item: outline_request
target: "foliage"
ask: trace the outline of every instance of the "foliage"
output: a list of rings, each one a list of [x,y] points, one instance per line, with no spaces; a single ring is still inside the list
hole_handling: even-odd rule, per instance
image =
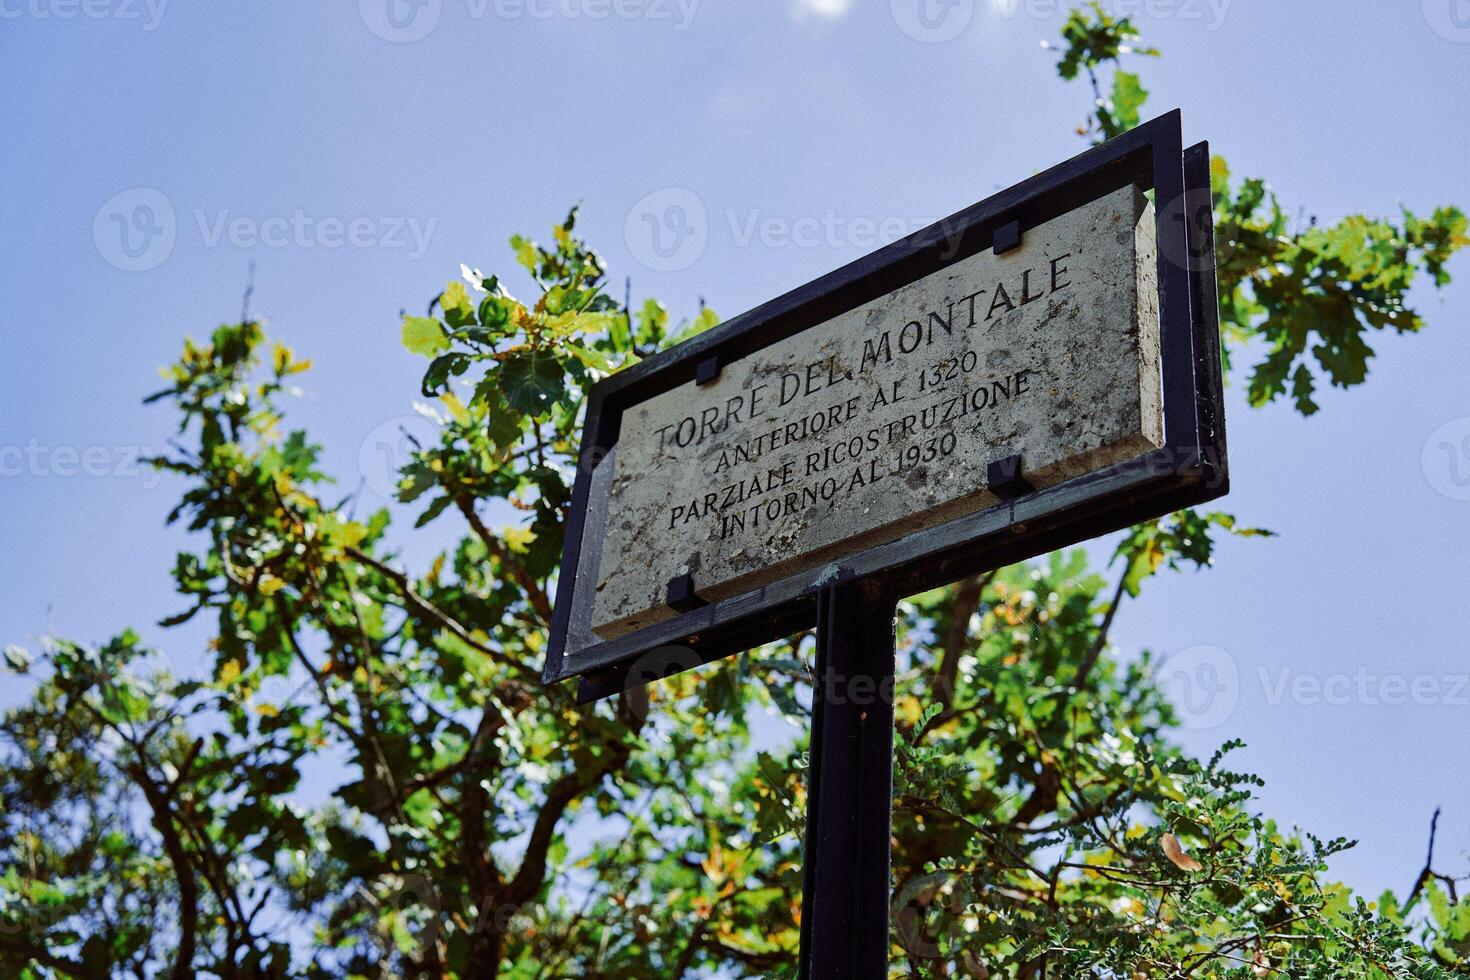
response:
[[[1364,382],[1373,352],[1367,340],[1368,329],[1410,333],[1423,329],[1424,321],[1407,303],[1407,293],[1422,270],[1441,287],[1449,278],[1444,264],[1453,253],[1468,244],[1466,215],[1458,208],[1440,207],[1423,219],[1404,207],[1398,222],[1352,214],[1329,226],[1310,220],[1304,228],[1293,230],[1275,194],[1261,180],[1249,179],[1232,191],[1226,162],[1217,157],[1211,162],[1220,249],[1219,274],[1226,336],[1246,345],[1258,340],[1268,351],[1249,376],[1249,396],[1253,405],[1263,405],[1288,392],[1302,415],[1314,414],[1319,406],[1313,397],[1321,377],[1344,389]]]
[[[400,569],[385,511],[358,518],[351,495],[335,498],[308,435],[286,429],[281,404],[308,365],[252,322],[221,326],[207,343],[188,342],[157,395],[181,420],[174,452],[156,461],[185,489],[172,517],[196,533],[173,570],[184,607],[167,625],[201,616],[213,624],[213,667],[205,679],[178,678],[130,632],[96,648],[50,637],[35,651],[7,648],[6,663],[34,683],[32,701],[4,715],[0,772],[0,973],[20,977],[113,975],[539,977],[789,976],[797,937],[811,641],[803,636],[590,708],[538,683],[586,387],[598,378],[716,323],[708,309],[677,326],[658,302],[610,298],[603,263],[576,235],[574,210],[545,246],[519,237],[510,242],[533,300],[470,268],[401,328],[404,347],[428,359],[422,387],[440,438],[417,447],[398,488],[423,525],[453,512],[466,534],[417,572]],[[1110,581],[1076,551],[998,570],[904,603],[895,806],[894,970],[918,977],[1445,977],[1470,973],[1470,916],[1448,877],[1427,867],[1411,895],[1368,903],[1327,879],[1327,861],[1350,843],[1280,828],[1253,810],[1254,777],[1187,756],[1168,740],[1174,714],[1153,678],[1153,655],[1125,658],[1108,643],[1115,612],[1160,572],[1211,564],[1216,534],[1263,535],[1224,514],[1186,512],[1143,524],[1120,536]],[[1313,367],[1343,387],[1365,380],[1368,329],[1419,330],[1406,293],[1421,270],[1443,285],[1448,257],[1467,242],[1459,211],[1292,229],[1264,182],[1232,184],[1215,162],[1225,336],[1237,359],[1256,357],[1249,394],[1258,405],[1290,390],[1301,412],[1315,411]],[[1097,103],[1084,135],[1108,137],[1136,123],[1147,93],[1116,59],[1140,49],[1135,28],[1093,5],[1066,20],[1060,75],[1091,78]],[[765,716],[793,721],[790,744],[753,739]],[[522,514],[511,527],[490,527],[486,513]],[[1097,74],[1111,68],[1112,96],[1103,100]]]
[[[1403,207],[1397,221],[1352,214],[1332,224],[1292,222],[1265,181],[1251,177],[1232,189],[1228,164],[1217,155],[1211,161],[1223,338],[1250,351],[1264,348],[1266,354],[1253,368],[1248,387],[1251,403],[1260,406],[1289,393],[1301,414],[1312,415],[1319,407],[1313,396],[1322,378],[1344,389],[1364,382],[1373,352],[1367,341],[1368,329],[1410,333],[1423,329],[1423,320],[1407,303],[1407,293],[1422,271],[1439,287],[1448,283],[1447,259],[1469,243],[1467,216],[1457,207],[1439,207],[1426,219]],[[1128,19],[1114,19],[1097,1],[1071,11],[1064,26],[1058,73],[1070,81],[1085,72],[1094,93],[1094,110],[1078,133],[1096,140],[1116,136],[1137,124],[1147,95],[1137,76],[1122,69],[1120,59],[1127,54],[1157,56],[1157,50],[1140,45],[1138,31]],[[1112,70],[1111,96],[1103,97],[1098,73]]]
[[[1060,77],[1070,82],[1085,72],[1094,96],[1094,110],[1077,132],[1081,135],[1104,139],[1112,138],[1138,125],[1142,106],[1148,95],[1138,75],[1122,70],[1118,62],[1124,55],[1159,56],[1158,49],[1141,46],[1139,33],[1129,18],[1114,18],[1098,0],[1092,0],[1085,6],[1071,9],[1061,29],[1064,46],[1057,66]],[[1113,62],[1113,82],[1109,98],[1103,96],[1098,76],[1098,68]],[[1044,42],[1044,47],[1053,48],[1051,42]]]

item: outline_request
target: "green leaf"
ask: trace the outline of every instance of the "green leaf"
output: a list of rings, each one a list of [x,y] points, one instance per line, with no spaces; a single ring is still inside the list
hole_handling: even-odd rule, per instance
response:
[[[477,387],[473,401],[483,403],[486,409],[487,435],[500,450],[507,450],[518,444],[523,434],[524,415],[510,406],[498,385],[496,375],[491,372]]]
[[[457,279],[448,283],[440,298],[440,304],[449,326],[457,328],[475,322],[475,307],[469,296],[464,283]]]
[[[542,415],[565,394],[565,373],[561,364],[548,350],[537,348],[525,348],[507,357],[496,372],[501,390],[509,406],[532,417]]]
[[[462,375],[474,360],[470,355],[462,352],[454,352],[437,356],[431,363],[422,380],[421,391],[427,397],[435,397],[446,385],[450,377]]]
[[[1299,366],[1292,376],[1292,396],[1296,403],[1298,410],[1305,416],[1313,415],[1319,410],[1319,406],[1311,397],[1315,389],[1315,382],[1308,368],[1304,364]]]
[[[508,298],[493,293],[481,300],[478,312],[478,318],[481,325],[494,331],[505,331],[509,329],[514,302]]]
[[[611,373],[616,369],[612,356],[608,352],[574,343],[569,346],[570,352],[582,363],[588,367],[606,373]]]
[[[1148,96],[1148,92],[1143,88],[1138,75],[1120,70],[1115,72],[1112,96],[1112,121],[1120,132],[1129,130],[1137,126],[1140,120],[1140,110]]]
[[[416,499],[429,489],[437,484],[435,475],[428,465],[419,460],[415,460],[401,469],[397,499],[401,502],[410,502]]]
[[[666,343],[670,346],[685,341],[718,325],[720,318],[713,310],[703,306],[697,316],[680,330],[676,335],[670,338]]]
[[[657,301],[650,298],[643,305],[638,314],[637,327],[634,340],[641,347],[658,346],[664,337],[664,329],[668,319],[668,311]]]
[[[436,498],[418,518],[415,523],[415,528],[422,528],[442,514],[452,502],[452,498],[447,495]]]
[[[433,356],[449,348],[450,343],[443,329],[436,319],[425,317],[404,316],[402,331],[402,344],[409,352],[425,356]]]
[[[539,251],[534,242],[530,241],[519,235],[514,235],[510,241],[511,246],[515,253],[516,262],[533,275],[536,275],[539,263]]]

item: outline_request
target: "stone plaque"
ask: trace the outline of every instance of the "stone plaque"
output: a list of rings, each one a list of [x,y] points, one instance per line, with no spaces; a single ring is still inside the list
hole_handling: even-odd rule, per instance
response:
[[[617,447],[593,480],[607,485],[605,517],[590,527],[578,580],[595,580],[595,596],[582,625],[604,641],[676,615],[666,604],[669,579],[688,572],[701,599],[723,599],[862,548],[1001,503],[986,485],[987,464],[1019,453],[1026,479],[1039,489],[1164,446],[1154,219],[1145,195],[1129,185],[1025,232],[1021,246],[998,256],[988,249],[726,366],[712,383],[687,383],[634,406],[623,417]]]

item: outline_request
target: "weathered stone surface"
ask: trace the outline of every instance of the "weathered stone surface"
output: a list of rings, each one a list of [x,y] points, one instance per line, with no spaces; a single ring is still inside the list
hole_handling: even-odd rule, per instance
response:
[[[607,510],[589,525],[578,591],[596,578],[596,598],[580,612],[574,632],[611,638],[675,614],[663,605],[669,578],[689,571],[704,598],[733,596],[781,576],[1000,502],[985,486],[987,464],[1019,452],[1027,479],[1041,488],[1160,447],[1163,441],[1153,211],[1139,191],[1127,187],[1027,232],[1021,247],[998,257],[987,250],[735,363],[708,385],[686,384],[625,413],[616,454],[599,467],[599,482],[608,484]]]

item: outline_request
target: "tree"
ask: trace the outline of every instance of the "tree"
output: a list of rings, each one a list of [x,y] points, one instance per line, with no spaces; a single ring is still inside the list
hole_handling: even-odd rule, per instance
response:
[[[193,531],[198,550],[180,553],[172,574],[185,607],[167,626],[203,615],[217,623],[209,677],[179,678],[129,631],[97,647],[51,636],[35,651],[7,647],[9,668],[34,678],[34,696],[0,724],[4,841],[0,864],[0,968],[6,976],[223,976],[635,977],[790,974],[798,931],[805,744],[756,752],[750,723],[762,708],[806,722],[812,641],[802,636],[589,708],[538,683],[584,395],[593,380],[716,323],[709,309],[676,326],[663,306],[609,296],[604,264],[577,236],[573,210],[547,245],[511,240],[534,301],[471,269],[402,327],[403,344],[429,359],[422,394],[436,400],[437,443],[418,445],[402,475],[400,500],[424,504],[418,521],[463,520],[466,535],[422,570],[406,571],[387,543],[388,512],[356,518],[352,494],[335,497],[306,433],[286,430],[281,402],[309,365],[250,321],[219,327],[207,343],[187,342],[157,400],[179,415],[176,449],[155,461],[185,488],[172,517]],[[1149,658],[1125,661],[1108,643],[1115,612],[1163,570],[1210,564],[1215,534],[1263,535],[1226,514],[1189,511],[1139,525],[1122,537],[1111,569],[1091,570],[1080,551],[1001,569],[903,604],[896,805],[894,969],[922,977],[1445,977],[1470,973],[1470,911],[1431,857],[1410,895],[1370,903],[1327,880],[1325,860],[1351,844],[1283,830],[1251,809],[1254,777],[1185,754],[1168,740],[1173,711],[1151,678]],[[1316,384],[1365,381],[1371,330],[1417,331],[1424,325],[1404,297],[1420,272],[1447,283],[1446,260],[1468,242],[1459,210],[1294,227],[1263,181],[1236,182],[1214,161],[1225,341],[1238,360],[1264,348],[1247,381],[1253,403],[1288,397],[1309,414]],[[1094,7],[1075,10],[1064,27],[1059,74],[1090,79],[1096,100],[1083,136],[1103,139],[1136,124],[1148,93],[1118,59],[1140,49],[1133,26]],[[493,500],[524,513],[522,524],[496,529],[482,515]]]

